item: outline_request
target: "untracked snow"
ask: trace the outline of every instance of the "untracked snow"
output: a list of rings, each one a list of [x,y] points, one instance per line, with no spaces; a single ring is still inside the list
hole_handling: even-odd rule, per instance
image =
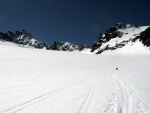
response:
[[[126,51],[133,47],[125,45],[123,52],[119,52],[119,49],[112,52],[112,54],[103,54],[99,55],[91,54],[84,54],[89,52],[85,49],[85,53],[73,52],[72,53],[68,52],[49,51],[36,49],[22,48],[7,42],[0,41],[0,113],[150,113],[150,52],[143,45],[138,43],[138,41],[132,46],[137,46],[134,49],[136,54],[132,54],[132,52]],[[111,53],[110,50],[105,53]],[[143,50],[139,50],[140,47]]]

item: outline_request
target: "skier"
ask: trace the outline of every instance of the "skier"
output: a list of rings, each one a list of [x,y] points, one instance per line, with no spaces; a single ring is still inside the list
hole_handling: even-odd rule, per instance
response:
[[[118,68],[115,69],[118,70]]]

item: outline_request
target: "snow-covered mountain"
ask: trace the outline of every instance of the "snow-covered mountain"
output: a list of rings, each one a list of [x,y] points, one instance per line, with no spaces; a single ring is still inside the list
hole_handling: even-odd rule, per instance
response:
[[[150,47],[150,26],[139,26],[132,24],[123,24],[119,23],[106,30],[106,32],[100,34],[100,36],[93,44],[88,46],[81,44],[72,44],[68,42],[55,42],[51,45],[47,45],[42,42],[35,39],[29,32],[25,30],[21,30],[17,31],[14,33],[9,31],[6,33],[0,33],[0,40],[10,42],[12,42],[23,47],[42,49],[44,48],[47,50],[69,51],[77,51],[82,52],[86,51],[91,52],[96,54],[107,53],[108,51],[119,52],[124,52],[124,53],[130,50],[130,53],[135,53],[146,51],[144,50],[148,51],[150,50],[146,50]]]
[[[48,51],[49,50],[53,50],[66,51],[77,51],[75,50],[80,51],[81,51],[85,48],[89,48],[89,47],[82,44],[72,44],[68,42],[54,42],[54,44],[53,45],[47,46]]]
[[[98,54],[105,52],[109,50],[114,50],[119,49],[120,51],[123,50],[119,48],[121,48],[131,49],[134,48],[130,46],[133,46],[140,42],[141,43],[145,46],[149,47],[150,45],[150,27],[148,26],[139,26],[131,24],[123,24],[119,23],[114,26],[110,28],[104,33],[101,34],[97,41],[94,42],[91,47],[91,52]],[[139,49],[138,47],[137,49]],[[127,47],[128,45],[128,48]]]
[[[24,30],[19,30],[14,33],[10,31],[6,32],[8,33],[2,33],[1,31],[0,35],[0,39],[4,41],[8,41],[13,42],[22,46],[27,47],[32,47],[36,48],[41,49],[47,46],[43,43],[35,39],[28,31]]]
[[[85,48],[89,48],[89,47],[82,44],[72,44],[68,42],[53,42],[55,43],[51,45],[47,45],[42,42],[35,39],[28,31],[24,30],[19,30],[14,33],[10,31],[9,31],[6,33],[4,33],[0,32],[0,40],[14,43],[23,47],[26,47],[31,48],[29,47],[40,49],[46,48],[48,50],[52,50],[67,51],[81,51]]]
[[[150,29],[148,26],[144,27],[140,27],[133,25],[129,25],[117,24],[105,32],[100,37],[92,46],[91,51],[94,53],[103,53],[99,55],[91,54],[82,54],[83,52],[90,53],[89,50],[83,49],[83,45],[76,45],[65,42],[56,42],[51,46],[47,46],[33,38],[29,32],[25,31],[18,31],[15,33],[10,32],[4,33],[0,33],[0,105],[0,113],[150,113],[150,48],[149,50],[150,42]],[[61,50],[59,51],[48,51],[45,49],[30,49],[26,47],[39,48],[45,48],[55,50]],[[82,52],[63,52],[66,51],[73,51],[78,50]],[[22,44],[22,47],[17,46]],[[137,53],[131,55],[130,53]]]

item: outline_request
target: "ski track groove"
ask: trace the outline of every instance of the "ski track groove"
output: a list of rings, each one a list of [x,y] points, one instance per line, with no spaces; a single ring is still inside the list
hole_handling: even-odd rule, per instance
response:
[[[132,112],[137,113],[144,113],[144,111],[141,107],[141,102],[140,100],[133,89],[132,89],[130,84],[129,83],[125,85],[125,83],[114,75],[112,75],[113,78],[116,82],[119,88],[118,91],[118,113],[134,113]]]
[[[130,107],[130,96],[126,88],[121,80],[117,78],[113,75],[112,75],[114,80],[116,81],[118,88],[117,92],[117,96],[118,100],[117,98],[118,103],[117,101],[118,105],[118,111],[117,109],[118,113],[129,113],[130,109],[129,111]]]
[[[129,86],[131,90],[129,90],[130,94],[133,94],[130,96],[133,96],[131,97],[135,99],[132,99],[132,102],[134,109],[135,107],[136,113],[146,113],[142,107],[142,103],[139,96],[135,93],[135,88],[132,87],[134,86],[129,85]]]
[[[92,80],[89,80],[89,84],[90,84],[88,93],[84,101],[81,106],[81,110],[80,108],[79,113],[87,113],[89,109],[91,104],[92,104],[92,101],[94,97],[95,90],[95,86]]]
[[[131,84],[128,83],[128,84],[124,82],[118,78],[114,75],[112,75],[112,78],[114,82],[115,88],[116,89],[115,92],[113,92],[112,96],[113,97],[108,100],[106,105],[105,108],[102,113],[146,113],[142,107],[142,104],[139,97],[137,95],[134,88],[133,88]]]
[[[44,100],[48,98],[56,95],[64,91],[69,89],[70,88],[77,86],[84,83],[88,81],[89,82],[89,78],[87,79],[80,80],[80,81],[69,85],[56,90],[50,92],[39,96],[32,99],[16,106],[9,108],[1,112],[0,113],[8,113],[6,112],[11,113],[9,112],[13,113],[17,113],[17,112],[27,108],[31,106]],[[90,86],[90,91],[91,89],[91,85]],[[91,84],[91,81],[90,83]]]

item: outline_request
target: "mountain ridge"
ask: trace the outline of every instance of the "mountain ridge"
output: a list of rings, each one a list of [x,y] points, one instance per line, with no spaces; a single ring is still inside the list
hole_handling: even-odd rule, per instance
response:
[[[142,43],[143,45],[147,45],[148,48],[150,44],[150,39],[149,35],[150,37],[149,31],[150,33],[150,27],[148,26],[139,26],[131,24],[123,24],[119,23],[114,26],[113,26],[104,32],[105,33],[100,34],[100,37],[92,44],[91,48],[91,52],[98,54],[100,54],[105,51],[110,50],[114,50],[122,48],[128,44],[128,43],[132,43],[131,46],[139,39]],[[145,37],[146,36],[148,37]]]
[[[138,40],[139,41],[144,45],[142,46],[150,47],[150,26],[140,26],[133,24],[126,24],[118,23],[111,27],[103,33],[101,33],[99,37],[95,42],[90,45],[77,44],[73,44],[68,42],[63,42],[61,41],[55,42],[51,45],[47,45],[44,43],[35,39],[28,31],[24,30],[19,30],[15,32],[7,31],[9,32],[5,33],[0,32],[0,40],[11,42],[23,46],[21,47],[26,47],[33,48],[50,50],[65,51],[78,51],[80,52],[85,49],[90,49],[90,51],[91,53],[100,54],[104,52],[105,51],[112,50],[110,51],[122,48],[128,44],[128,43],[132,43],[131,46]]]

